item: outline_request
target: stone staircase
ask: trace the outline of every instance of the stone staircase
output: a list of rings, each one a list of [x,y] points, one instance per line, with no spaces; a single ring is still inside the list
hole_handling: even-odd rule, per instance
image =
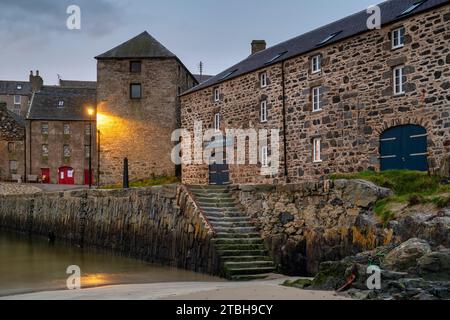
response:
[[[275,266],[267,251],[261,238],[250,218],[245,215],[231,195],[227,187],[211,186],[190,186],[189,189],[198,205],[206,217],[213,228],[215,233],[214,243],[220,257],[220,261],[222,266],[223,276],[229,279],[238,281],[259,279],[263,279],[275,271]]]

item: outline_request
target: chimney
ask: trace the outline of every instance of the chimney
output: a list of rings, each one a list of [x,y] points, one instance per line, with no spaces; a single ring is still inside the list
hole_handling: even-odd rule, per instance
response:
[[[264,40],[253,40],[251,44],[252,54],[252,55],[260,51],[262,51],[266,49],[266,41]]]
[[[33,75],[33,71],[30,71],[30,75],[29,77],[31,85],[32,91],[33,92],[39,92],[42,88],[43,84],[43,80],[40,76],[39,74],[39,70],[37,70],[36,73],[36,75]]]

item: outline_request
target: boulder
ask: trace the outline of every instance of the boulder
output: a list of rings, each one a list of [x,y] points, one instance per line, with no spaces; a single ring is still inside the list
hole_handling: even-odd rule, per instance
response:
[[[427,254],[431,253],[431,248],[427,241],[415,238],[412,238],[391,251],[386,256],[383,262],[382,266],[387,269],[397,271],[407,271],[411,268],[415,267],[417,263],[417,260]]]
[[[450,280],[450,249],[446,249],[444,248],[439,251],[430,253],[425,255],[419,259],[417,263],[419,272],[423,277],[428,278],[435,279]]]
[[[372,206],[377,200],[393,195],[393,191],[389,189],[380,187],[371,182],[363,180],[335,180],[335,188],[342,190],[342,199],[362,208],[368,208]]]

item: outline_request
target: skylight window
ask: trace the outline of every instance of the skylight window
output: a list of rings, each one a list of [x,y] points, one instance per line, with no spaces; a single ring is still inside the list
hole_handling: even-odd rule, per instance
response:
[[[22,89],[22,85],[21,84],[17,84],[17,90],[21,90]]]
[[[280,53],[276,55],[268,61],[267,60],[266,64],[269,64],[275,61],[287,53],[289,51],[285,51],[285,52]]]
[[[64,107],[64,101],[60,100],[58,103],[58,107],[60,108]]]
[[[237,69],[232,71],[231,71],[225,74],[220,80],[223,80],[227,78],[237,71]]]
[[[335,38],[338,35],[343,31],[341,31],[331,34],[319,43],[318,46],[323,45]]]
[[[411,13],[416,10],[416,9],[427,1],[428,0],[422,0],[418,1],[413,4],[402,12],[399,16],[402,16],[407,15]]]

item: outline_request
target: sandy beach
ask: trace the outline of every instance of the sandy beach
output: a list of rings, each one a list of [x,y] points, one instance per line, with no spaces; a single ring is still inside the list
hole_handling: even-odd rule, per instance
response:
[[[184,282],[110,286],[98,288],[84,289],[76,291],[57,291],[39,292],[13,296],[1,297],[0,300],[346,300],[350,298],[334,293],[336,292],[302,290],[279,285],[289,278],[271,279],[270,280],[247,282]]]

